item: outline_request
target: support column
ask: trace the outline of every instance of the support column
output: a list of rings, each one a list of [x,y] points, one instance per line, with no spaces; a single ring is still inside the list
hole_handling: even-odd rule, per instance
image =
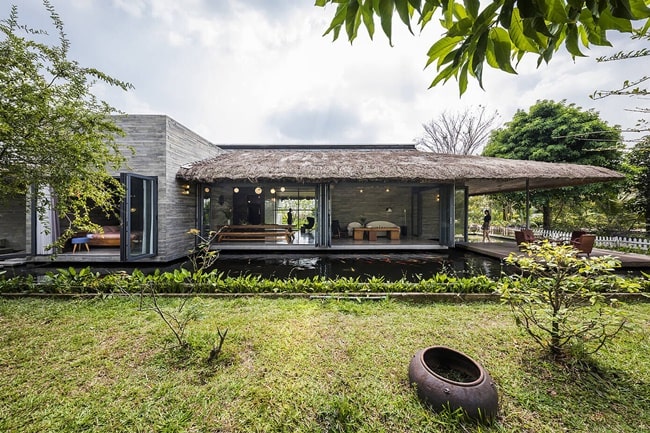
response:
[[[454,223],[455,219],[455,200],[454,185],[441,185],[439,189],[440,193],[440,244],[451,247],[455,247],[455,227]]]
[[[316,215],[318,223],[315,239],[315,246],[328,248],[331,247],[331,213],[330,188],[329,184],[322,183],[317,185],[316,192],[317,215]]]
[[[527,177],[526,182],[526,229],[530,229],[530,197],[529,184],[529,180]]]

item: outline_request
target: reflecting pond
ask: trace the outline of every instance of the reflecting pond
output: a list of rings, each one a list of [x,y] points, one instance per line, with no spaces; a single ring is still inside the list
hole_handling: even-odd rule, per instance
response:
[[[462,277],[483,275],[496,279],[504,273],[514,272],[498,259],[460,249],[451,249],[443,252],[405,252],[380,254],[376,253],[334,254],[288,254],[222,253],[213,267],[225,276],[233,277],[251,275],[266,278],[310,278],[317,276],[332,279],[344,277],[366,281],[373,277],[382,278],[386,281],[397,281],[401,279],[412,282],[433,277],[440,273]],[[187,259],[165,265],[135,262],[130,266],[120,263],[95,263],[55,264],[4,268],[7,278],[17,275],[31,274],[38,277],[61,268],[71,267],[78,269],[89,267],[95,272],[106,274],[121,271],[129,273],[136,268],[147,274],[152,273],[157,269],[161,271],[172,271],[181,267],[190,268]],[[623,268],[615,271],[616,274],[629,277],[641,277],[641,271],[650,272],[648,268]]]
[[[357,278],[363,281],[373,277],[381,277],[386,281],[396,281],[402,279],[409,281],[432,277],[440,272],[458,276],[486,275],[492,277],[500,276],[503,268],[499,260],[463,251],[451,250],[444,253],[345,254],[310,256],[290,256],[222,254],[215,265],[217,270],[229,276],[252,275],[268,278],[304,278],[318,276],[334,279],[342,277]]]

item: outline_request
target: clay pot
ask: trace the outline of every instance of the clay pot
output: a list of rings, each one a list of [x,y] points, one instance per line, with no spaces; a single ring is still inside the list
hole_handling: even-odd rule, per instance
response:
[[[498,397],[495,383],[485,369],[479,364],[463,353],[443,346],[435,346],[419,350],[413,357],[409,366],[409,382],[416,387],[417,394],[420,399],[434,410],[439,411],[446,409],[453,411],[461,408],[469,418],[481,421],[491,422],[496,416],[498,409]]]

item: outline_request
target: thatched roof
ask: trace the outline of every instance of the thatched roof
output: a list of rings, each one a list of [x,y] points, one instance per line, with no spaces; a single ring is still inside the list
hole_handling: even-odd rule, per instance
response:
[[[525,190],[527,180],[530,189],[554,188],[617,180],[624,178],[620,173],[600,167],[572,164],[537,162],[473,156],[438,154],[413,150],[344,150],[340,149],[324,150],[269,149],[225,150],[216,157],[183,166],[177,173],[178,179],[208,183],[252,181],[256,183],[274,181],[304,183],[321,183],[350,181],[369,182],[390,182],[416,184],[451,183],[467,185],[471,195],[499,192]]]

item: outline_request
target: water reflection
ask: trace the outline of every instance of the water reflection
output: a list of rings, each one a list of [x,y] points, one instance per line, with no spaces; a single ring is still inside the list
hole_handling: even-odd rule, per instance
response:
[[[267,278],[308,278],[319,276],[331,279],[344,277],[357,278],[363,281],[373,277],[380,277],[387,281],[396,281],[402,279],[413,282],[423,278],[430,278],[439,273],[462,276],[486,275],[492,277],[500,277],[503,264],[498,260],[465,252],[455,251],[444,254],[379,254],[365,255],[361,254],[316,256],[312,257],[255,255],[222,255],[216,264],[215,268],[226,275],[232,276],[251,275]]]

